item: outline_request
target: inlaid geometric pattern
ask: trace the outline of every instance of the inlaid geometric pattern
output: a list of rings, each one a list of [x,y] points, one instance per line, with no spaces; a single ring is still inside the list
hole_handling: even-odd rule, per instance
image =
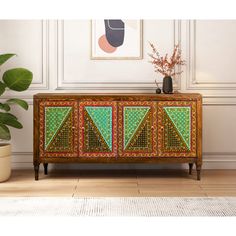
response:
[[[62,100],[58,101],[47,99],[49,100],[44,100],[39,103],[39,135],[40,157],[43,161],[44,158],[65,157],[76,157],[78,154],[78,130],[77,126],[78,122],[78,102],[74,100]]]
[[[54,138],[58,131],[61,127],[65,120],[68,116],[72,109],[71,107],[45,107],[45,150]]]
[[[180,135],[187,146],[190,151],[191,126],[190,128],[191,120],[191,114],[190,107],[164,107],[164,109],[166,113],[173,123],[179,134]]]
[[[151,147],[151,133],[152,135],[151,128],[151,121],[150,116],[151,114],[149,109],[148,113],[144,118],[141,123],[136,130],[136,132],[135,132],[127,146],[126,145],[125,150],[136,151],[149,151]]]
[[[95,127],[97,127],[98,130],[108,146],[111,151],[112,147],[112,107],[96,107],[86,106],[85,108],[88,114],[93,122]]]
[[[84,131],[85,145],[84,147],[86,152],[108,152],[112,150],[112,147],[109,147],[102,134],[98,128],[94,121],[88,113],[87,111],[87,107],[85,107],[84,117],[85,123]],[[112,132],[112,129],[109,131]],[[109,135],[112,137],[112,134]]]
[[[196,133],[197,129],[196,124],[197,115],[196,110],[196,102],[192,101],[159,101],[158,104],[158,156],[167,157],[194,157],[197,155],[196,150]]]
[[[118,108],[119,106],[119,117],[118,121],[119,125],[119,155],[123,157],[154,157],[157,151],[156,146],[157,139],[156,136],[156,102],[140,101],[128,101],[126,102],[120,102]]]
[[[69,113],[69,114],[62,125],[61,126],[59,130],[50,143],[47,147],[46,150],[51,152],[66,151],[72,151],[73,136],[71,126],[72,128],[72,112]]]
[[[117,120],[117,107],[116,102],[102,101],[83,101],[79,103],[79,136],[80,140],[79,145],[79,152],[80,156],[85,157],[115,157],[117,152]]]
[[[174,151],[181,151],[179,150],[185,151],[190,150],[186,147],[186,143],[183,140],[183,139],[177,130],[169,116],[168,116],[166,112],[164,112],[164,131],[165,129],[164,138],[164,144],[165,150]]]
[[[147,113],[150,109],[150,107],[143,107],[131,106],[129,107],[124,107],[124,119],[123,117],[124,123],[124,148],[126,148],[129,143],[138,129],[140,125],[144,119]]]

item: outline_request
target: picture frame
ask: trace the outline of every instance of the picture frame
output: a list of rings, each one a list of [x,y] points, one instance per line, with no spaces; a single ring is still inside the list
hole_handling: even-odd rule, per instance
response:
[[[143,20],[117,20],[113,19],[111,20],[91,20],[91,59],[94,60],[139,60],[143,58]]]

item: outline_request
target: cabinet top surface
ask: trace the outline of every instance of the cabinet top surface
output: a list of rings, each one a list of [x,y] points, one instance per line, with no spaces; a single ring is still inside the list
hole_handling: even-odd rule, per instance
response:
[[[145,93],[39,93],[34,95],[34,99],[38,98],[41,99],[92,99],[92,98],[96,100],[105,99],[110,99],[114,100],[116,99],[120,100],[121,99],[126,99],[130,100],[134,99],[134,100],[138,99],[145,100],[179,100],[177,99],[184,100],[201,99],[201,94],[197,93],[181,93],[165,94]]]

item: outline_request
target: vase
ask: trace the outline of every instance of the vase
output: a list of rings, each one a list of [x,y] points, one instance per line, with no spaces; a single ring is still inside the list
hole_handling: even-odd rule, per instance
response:
[[[161,94],[161,89],[158,87],[156,90],[156,94]]]
[[[173,92],[173,88],[172,77],[168,76],[165,76],[163,79],[163,93],[168,94],[174,93]]]

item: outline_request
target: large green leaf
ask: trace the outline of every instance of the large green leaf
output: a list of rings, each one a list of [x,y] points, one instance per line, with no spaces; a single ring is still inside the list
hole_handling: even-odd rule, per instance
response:
[[[0,56],[0,65],[4,64],[7,60],[16,55],[17,54],[3,54],[1,55]]]
[[[4,82],[7,86],[9,88],[16,91],[23,91],[27,89],[30,85],[32,81],[33,75],[29,70],[22,68],[14,68],[16,69],[11,69],[6,71],[3,75],[3,80]]]
[[[22,124],[16,120],[18,119],[13,115],[9,113],[4,113],[0,112],[0,123],[11,126],[15,128],[21,129],[22,128],[23,128]]]
[[[5,125],[0,123],[0,139],[6,140],[10,140],[11,138],[10,132],[9,128]]]
[[[2,82],[0,80],[0,97],[5,91],[6,85]]]
[[[6,114],[7,114],[7,117],[11,118],[9,119],[13,119],[17,120],[18,118],[12,114],[11,113],[6,113],[0,112],[0,118],[1,120],[1,117],[6,117],[5,113]],[[1,122],[2,121],[0,121],[0,122]]]
[[[0,109],[7,111],[11,110],[10,109],[10,106],[8,104],[0,103]]]
[[[6,101],[6,104],[16,104],[22,107],[23,109],[28,110],[28,103],[25,101],[21,99],[13,98],[14,99],[10,99]]]

